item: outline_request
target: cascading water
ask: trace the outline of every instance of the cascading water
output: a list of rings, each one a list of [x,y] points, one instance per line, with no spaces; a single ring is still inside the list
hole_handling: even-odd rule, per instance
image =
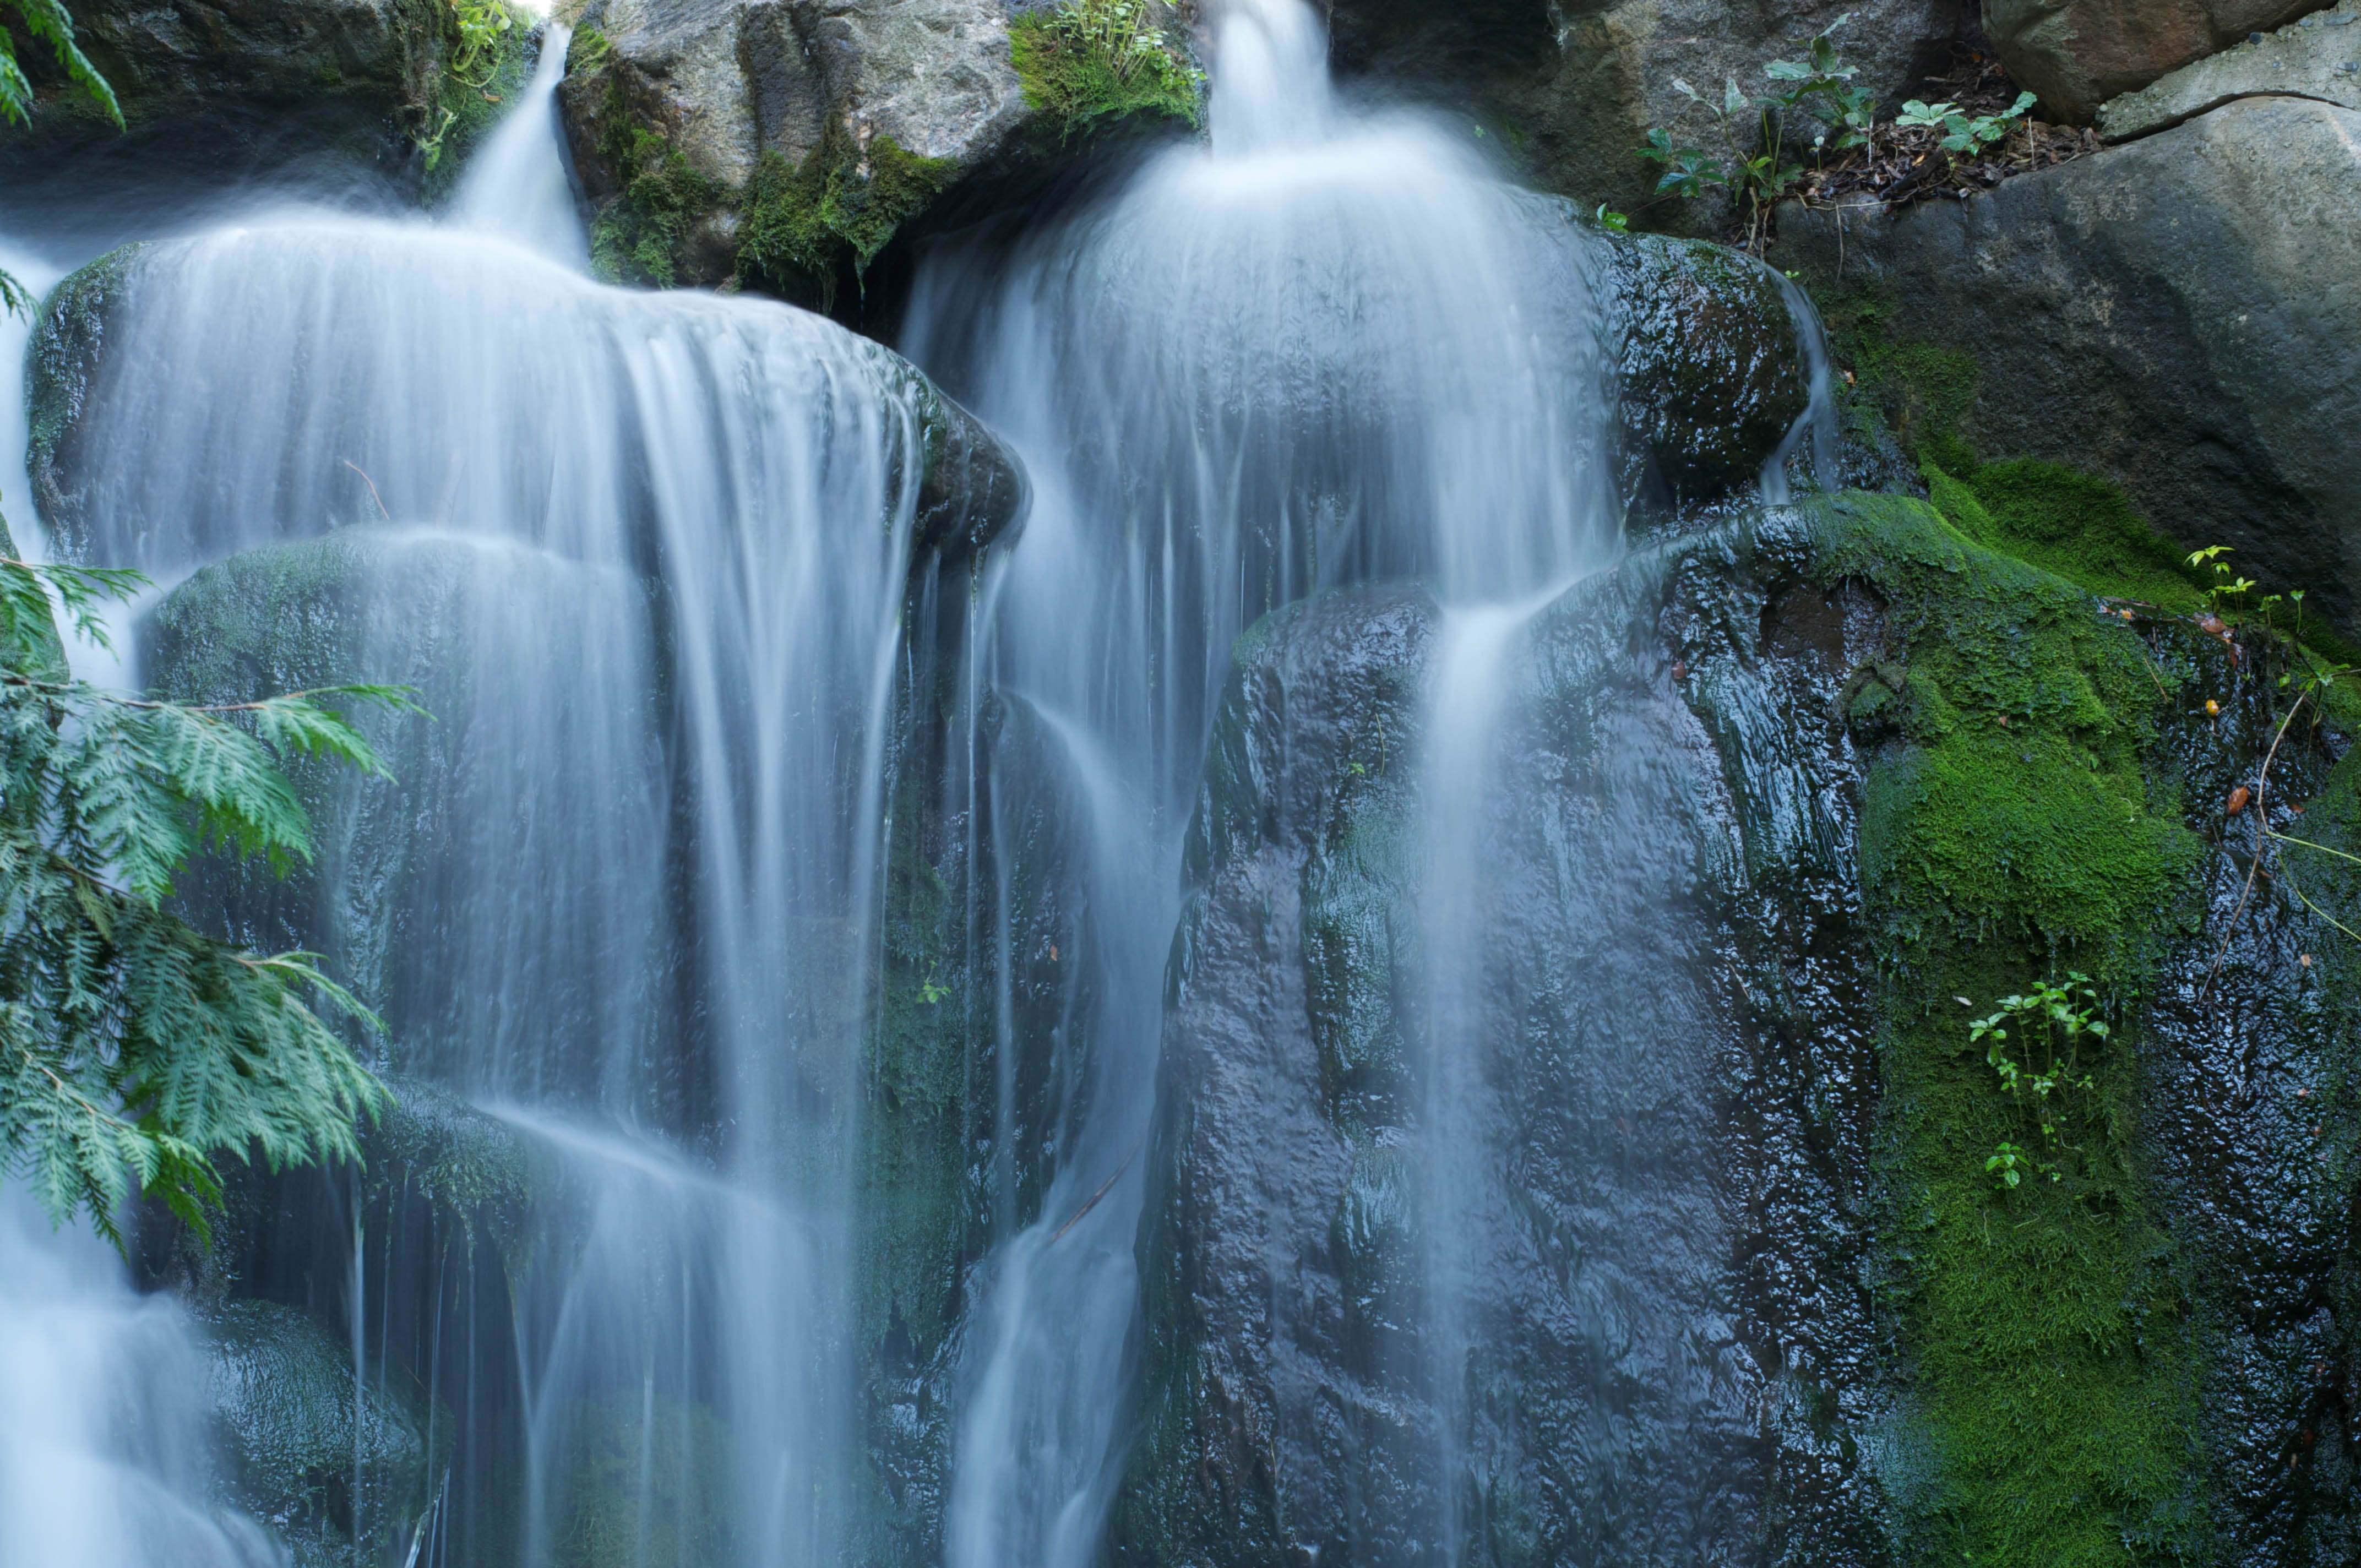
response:
[[[81,559],[146,567],[172,591],[139,630],[146,670],[180,694],[215,696],[353,678],[413,681],[438,719],[384,729],[397,783],[331,790],[315,868],[285,884],[202,869],[189,895],[262,946],[314,946],[384,1014],[403,1113],[403,1189],[351,1173],[287,1185],[283,1209],[241,1219],[257,1271],[235,1293],[350,1325],[344,1529],[363,1551],[421,1563],[832,1565],[866,1551],[855,1297],[870,1256],[859,1178],[877,974],[896,685],[911,669],[906,597],[938,409],[885,352],[782,305],[589,283],[552,104],[566,36],[549,27],[533,87],[436,223],[269,211],[115,259],[107,328],[47,510]],[[1413,1332],[1371,1378],[1409,1428],[1401,1561],[1457,1562],[1474,1530],[1458,1481],[1480,1423],[1471,1366],[1499,1307],[1477,1288],[1498,1197],[1466,1158],[1488,1134],[1496,750],[1522,642],[1545,606],[1617,554],[1609,370],[1589,262],[1560,208],[1503,183],[1447,125],[1338,98],[1320,24],[1301,0],[1224,0],[1212,16],[1208,141],[1156,153],[1116,192],[1018,242],[938,255],[917,279],[906,347],[1022,454],[1034,490],[1025,531],[989,561],[961,631],[955,786],[991,800],[970,848],[991,960],[990,1125],[964,1125],[992,1246],[964,1281],[939,1552],[948,1568],[1082,1568],[1099,1560],[1135,1436],[1142,1220],[1159,1176],[1159,1059],[1188,955],[1183,860],[1224,685],[1262,617],[1353,584],[1422,579],[1440,609],[1418,734],[1416,1084],[1393,1158],[1422,1238]],[[1011,884],[1047,801],[1070,935],[1022,951]],[[104,1308],[170,1369],[187,1335],[115,1283]],[[254,1526],[204,1511],[222,1563],[268,1560]],[[406,1409],[421,1431],[407,1468],[362,1453]],[[203,1495],[203,1465],[149,1464],[165,1497]],[[1020,1025],[1017,992],[1053,972],[1054,1019]]]
[[[1232,642],[1257,616],[1322,589],[1370,577],[1427,575],[1454,605],[1517,599],[1524,615],[1615,548],[1599,334],[1570,233],[1559,213],[1498,181],[1455,136],[1417,115],[1365,113],[1334,99],[1321,26],[1300,0],[1233,0],[1214,12],[1208,144],[1159,155],[1105,205],[1027,239],[1008,260],[948,259],[920,280],[908,348],[1019,447],[1038,487],[1029,525],[1005,566],[983,642],[995,689],[1043,716],[1079,777],[1093,824],[1083,896],[1098,937],[1087,1120],[1031,1222],[987,1264],[944,1535],[952,1568],[1092,1563],[1124,1463],[1137,1232],[1181,845]],[[1485,740],[1481,722],[1443,767],[1477,767]],[[1447,801],[1479,786],[1463,780],[1434,792]]]
[[[92,480],[50,499],[64,542],[81,556],[187,581],[145,639],[153,677],[179,688],[370,676],[417,681],[440,722],[384,737],[404,783],[346,791],[316,824],[319,866],[283,888],[209,875],[202,885],[258,940],[318,948],[379,1007],[420,1115],[458,1092],[445,1118],[517,1146],[539,1177],[521,1243],[502,1256],[397,1202],[365,1228],[356,1189],[347,1270],[247,1281],[329,1315],[341,1294],[363,1386],[428,1366],[426,1465],[371,1549],[424,1548],[423,1561],[822,1563],[838,1560],[849,1481],[849,1182],[891,665],[921,472],[918,382],[885,353],[813,317],[771,303],[602,289],[544,256],[581,257],[550,107],[565,36],[553,28],[534,93],[488,148],[448,224],[386,223],[272,212],[119,260],[119,300],[69,466]],[[256,1222],[297,1259],[337,1250],[335,1219],[295,1208]],[[254,606],[320,630],[269,642],[258,671],[236,628]],[[500,1474],[522,1474],[521,1506],[500,1503]]]

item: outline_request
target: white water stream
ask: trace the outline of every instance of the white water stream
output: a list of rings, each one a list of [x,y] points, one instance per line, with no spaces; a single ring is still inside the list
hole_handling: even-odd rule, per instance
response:
[[[921,277],[906,347],[1019,447],[1038,487],[1033,514],[999,585],[987,645],[994,682],[1048,714],[1092,785],[1093,920],[1103,931],[1089,1121],[1035,1220],[987,1263],[945,1535],[950,1568],[1086,1568],[1095,1555],[1126,1456],[1139,1216],[1170,937],[1179,915],[1180,850],[1232,641],[1262,613],[1331,586],[1383,576],[1427,575],[1453,606],[1516,599],[1520,610],[1482,610],[1495,659],[1520,619],[1618,546],[1605,461],[1606,406],[1597,327],[1564,221],[1493,176],[1454,131],[1412,113],[1366,113],[1333,94],[1323,27],[1301,0],[1230,0],[1213,10],[1208,142],[1159,154],[1111,203],[1028,237],[1009,260],[951,258]],[[1474,707],[1438,760],[1438,801],[1477,792],[1488,729]]]
[[[435,795],[378,793],[321,824],[323,869],[275,913],[382,1005],[407,1074],[440,1082],[555,1170],[530,1253],[501,1268],[362,1232],[335,1272],[359,1386],[389,1380],[404,1334],[438,1370],[428,1401],[520,1474],[512,1513],[468,1492],[500,1469],[462,1456],[422,1562],[819,1567],[856,1549],[856,1181],[892,699],[915,501],[915,411],[881,350],[775,302],[592,284],[554,108],[566,33],[552,26],[531,92],[483,149],[445,220],[375,221],[273,210],[156,247],[112,330],[135,345],[94,382],[74,546],[168,580],[276,544],[247,587],[328,618],[360,668],[263,674],[436,681]],[[1183,839],[1234,641],[1269,610],[1355,581],[1422,576],[1444,606],[1423,773],[1431,987],[1422,1160],[1438,1388],[1455,1383],[1453,1129],[1477,1030],[1482,820],[1501,669],[1535,611],[1619,550],[1599,325],[1566,225],[1431,118],[1340,100],[1318,20],[1301,0],[1224,0],[1212,13],[1209,137],[1153,155],[1117,193],[999,250],[941,254],[918,278],[905,347],[1020,451],[1035,489],[1030,518],[983,585],[960,689],[1016,717],[1057,773],[1088,939],[1061,956],[1071,996],[1046,1182],[1019,1180],[1008,1009],[989,1164],[995,1245],[972,1268],[941,1526],[946,1568],[1091,1568],[1131,1442],[1139,1235]],[[0,1450],[0,1563],[263,1563],[279,1549],[214,1499],[189,1388],[194,1330],[82,1237],[53,1237],[10,1207],[0,1224],[15,1334],[0,1370],[0,1431],[83,1433],[50,1456]],[[141,1436],[62,1412],[104,1361]],[[449,1266],[427,1321],[401,1318],[393,1277]],[[476,1376],[506,1356],[515,1408],[477,1403]],[[1447,1398],[1432,1441],[1447,1473],[1458,1421]],[[133,1533],[56,1547],[81,1517]]]

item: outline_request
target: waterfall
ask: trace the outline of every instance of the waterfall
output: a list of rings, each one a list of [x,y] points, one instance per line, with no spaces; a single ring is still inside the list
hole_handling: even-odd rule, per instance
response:
[[[468,167],[450,214],[453,222],[467,230],[508,239],[580,271],[588,265],[588,250],[569,178],[555,93],[564,75],[572,29],[553,20],[544,25],[535,70],[521,104],[504,118]]]
[[[1453,604],[1521,603],[1609,557],[1615,546],[1598,330],[1570,233],[1560,214],[1499,181],[1450,129],[1412,112],[1371,113],[1339,101],[1327,80],[1325,33],[1301,0],[1230,0],[1213,12],[1208,142],[1158,153],[1113,198],[1030,236],[1005,258],[982,249],[939,259],[919,280],[906,347],[1020,448],[1038,489],[1027,530],[1002,567],[982,652],[995,688],[1048,718],[1091,812],[1085,896],[1097,935],[1085,1121],[1047,1194],[984,1266],[945,1530],[950,1568],[1078,1568],[1094,1561],[1125,1456],[1136,1267],[1170,936],[1180,913],[1181,844],[1233,641],[1266,611],[1338,585],[1384,576],[1427,576]]]
[[[304,1268],[247,1285],[347,1313],[362,1396],[391,1382],[392,1361],[427,1368],[428,1463],[453,1466],[435,1551],[539,1565],[628,1545],[632,1562],[835,1563],[853,1464],[846,1314],[856,1258],[848,1229],[890,683],[923,455],[917,378],[883,349],[778,303],[601,288],[560,261],[582,257],[550,107],[566,38],[553,27],[533,93],[471,170],[452,222],[379,221],[275,209],[120,258],[120,290],[71,465],[88,480],[54,498],[61,544],[82,559],[140,566],[180,589],[139,637],[148,677],[180,687],[367,677],[416,681],[437,721],[380,730],[398,784],[344,787],[314,822],[320,864],[284,886],[201,869],[190,891],[255,941],[317,948],[383,1014],[404,1111],[511,1142],[539,1174],[522,1247],[503,1258],[400,1207],[365,1227],[359,1187],[327,1182],[315,1202],[354,1208],[347,1236],[301,1205],[255,1222],[351,1262],[327,1299]],[[458,1453],[430,1434],[450,1403],[464,1410]],[[521,1472],[522,1517],[493,1496]]]

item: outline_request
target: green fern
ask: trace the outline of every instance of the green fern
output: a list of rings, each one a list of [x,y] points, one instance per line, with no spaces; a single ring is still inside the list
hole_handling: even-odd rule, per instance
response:
[[[66,675],[49,609],[52,592],[85,638],[104,640],[96,608],[146,584],[137,573],[37,565],[0,555],[0,1179],[25,1179],[60,1224],[86,1209],[98,1231],[119,1242],[115,1213],[134,1190],[159,1199],[202,1234],[220,1193],[216,1157],[260,1158],[271,1167],[358,1157],[357,1122],[383,1106],[386,1092],[307,999],[372,1029],[378,1022],[302,952],[261,956],[194,929],[163,906],[177,873],[202,850],[264,858],[278,871],[311,858],[308,819],[280,764],[293,755],[326,756],[382,777],[382,762],[333,700],[417,711],[405,688],[350,685],[208,708],[141,699],[103,690]]]

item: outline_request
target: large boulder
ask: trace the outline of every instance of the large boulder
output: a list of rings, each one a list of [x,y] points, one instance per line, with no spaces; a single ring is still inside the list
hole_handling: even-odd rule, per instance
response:
[[[1949,46],[1961,18],[1958,0],[1808,0],[1802,5],[1725,4],[1719,0],[1578,0],[1560,5],[1521,0],[1449,7],[1423,0],[1337,0],[1331,21],[1340,64],[1392,76],[1440,78],[1456,103],[1471,95],[1514,147],[1530,177],[1590,208],[1600,203],[1630,211],[1650,202],[1660,168],[1633,155],[1651,127],[1666,126],[1682,145],[1719,148],[1719,136],[1706,111],[1672,85],[1676,77],[1717,96],[1728,78],[1757,94],[1769,87],[1763,68],[1773,60],[1799,58],[1812,36],[1847,17],[1835,37],[1846,60],[1860,69],[1857,82],[1889,102],[1919,93],[1921,78],[1949,64]],[[1699,203],[1685,214],[1659,207],[1656,215],[1712,224],[1715,203]]]
[[[2085,588],[1961,536],[1974,516],[1903,498],[1839,494],[1640,550],[1540,612],[1499,653],[1486,783],[1434,795],[1470,765],[1466,715],[1433,707],[1440,669],[1471,647],[1414,587],[1353,590],[1279,612],[1240,639],[1191,836],[1188,903],[1174,947],[1141,1268],[1143,1407],[1109,1553],[1119,1564],[1698,1562],[1839,1568],[1941,1560],[2134,1563],[2220,1535],[2240,1561],[2347,1560],[2355,1547],[2345,1376],[2361,1312],[2353,1268],[2355,1165],[2299,1115],[2354,1058],[2353,948],[2279,883],[2242,903],[2218,803],[2257,767],[2283,709],[2284,644],[2103,608]],[[1999,1143],[2043,1136],[2003,1090],[1962,1010],[2070,967],[2123,989],[2052,1179],[2001,1191],[1987,1165]],[[2335,725],[2290,737],[2273,765],[2273,799],[2349,849],[2361,783]],[[2299,865],[2303,895],[2341,918],[2361,884],[2322,853]],[[1437,880],[1458,854],[1475,886]]]
[[[2304,99],[2260,98],[2237,101],[2169,130],[2001,185],[1990,194],[1890,213],[1783,211],[1779,259],[1804,274],[1859,369],[1892,371],[1918,451],[1951,464],[2027,455],[2082,467],[2120,483],[2153,522],[2188,549],[2226,543],[2245,575],[2310,592],[2306,609],[2361,627],[2361,256],[2351,244],[2351,215],[2361,207],[2361,113]]]
[[[86,93],[67,84],[43,45],[19,49],[37,90],[27,123],[0,126],[0,178],[38,189],[43,202],[104,203],[121,189],[170,181],[188,190],[266,173],[349,183],[356,167],[404,185],[423,172],[432,190],[445,181],[522,80],[532,19],[520,10],[464,82],[453,71],[456,35],[450,7],[441,0],[193,0],[169,5],[144,0],[81,0],[71,7],[77,40],[116,93],[128,134],[120,133]]]
[[[591,0],[579,17],[560,102],[576,165],[599,216],[593,257],[609,276],[664,283],[711,283],[740,274],[739,255],[749,251],[754,278],[782,291],[830,298],[840,270],[864,269],[896,228],[998,150],[1027,114],[1026,87],[1013,60],[1008,16],[998,0]]]
[[[2332,10],[2312,13],[2270,35],[2241,44],[2182,68],[2140,90],[2109,100],[2097,112],[2097,128],[2108,142],[2121,141],[2154,133],[2242,98],[2273,95],[2310,98],[2361,110],[2361,32],[2349,31],[2361,18],[2361,0],[2345,0]]]
[[[2015,81],[2037,93],[2048,116],[2073,124],[2088,123],[2102,103],[2144,87],[2168,73],[2224,49],[2256,30],[2272,28],[2321,6],[2322,0],[1982,0],[1983,27]]]
[[[378,312],[387,236],[328,228],[286,244],[242,235],[119,247],[69,276],[45,299],[28,351],[29,465],[37,504],[51,533],[73,557],[169,568],[275,535],[316,532],[344,509],[316,505],[319,486],[362,482],[334,441],[311,448],[276,499],[279,515],[216,488],[189,490],[190,471],[159,454],[141,431],[145,396],[159,377],[204,378],[227,340],[181,329],[221,309],[223,286],[242,297],[275,287],[319,292],[322,322],[342,319],[347,305]],[[882,345],[774,302],[740,301],[730,311],[755,313],[749,328],[779,334],[770,364],[809,366],[808,410],[830,409],[820,389],[835,367],[847,370],[859,406],[909,416],[918,466],[912,546],[913,565],[977,551],[1017,521],[1027,499],[1024,477],[1006,444],[908,363]],[[281,373],[249,378],[256,421],[280,419],[279,395],[320,355],[351,355],[351,373],[376,384],[401,375],[404,353],[457,351],[477,328],[439,308],[398,349],[363,334],[233,336],[241,361],[275,346]],[[523,275],[538,303],[565,308],[574,324],[542,341],[559,346],[609,342],[603,324],[615,313],[645,313],[702,331],[710,325],[710,305],[622,296],[555,271]],[[482,280],[479,261],[413,231],[405,283],[430,295],[465,273]],[[412,510],[391,475],[440,450],[431,443],[388,455],[346,518]],[[610,460],[612,446],[558,420],[533,422],[534,437],[565,453],[553,470]],[[598,349],[590,373],[629,379]],[[217,248],[248,247],[225,269]]]

